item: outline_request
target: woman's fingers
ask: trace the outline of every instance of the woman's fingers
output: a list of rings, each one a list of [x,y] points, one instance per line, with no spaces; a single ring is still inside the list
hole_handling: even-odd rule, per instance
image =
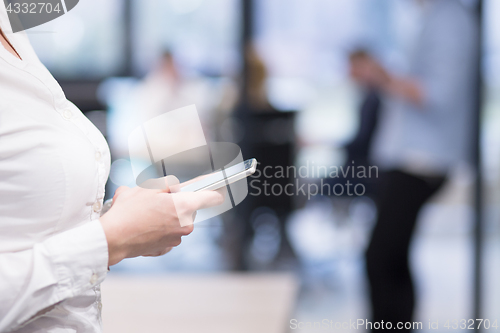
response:
[[[175,176],[171,175],[164,177],[166,189],[162,192],[173,193],[178,192],[178,188],[180,183],[179,179]]]
[[[155,257],[162,256],[166,254],[172,250],[173,249],[172,247],[168,247],[160,251],[151,254],[147,254],[141,255],[144,257]]]
[[[181,232],[182,236],[186,236],[192,233],[194,229],[194,224],[191,224],[181,227]],[[193,220],[194,222],[194,219]]]
[[[165,177],[148,179],[140,184],[139,185],[140,188],[156,191],[158,193],[167,193],[174,192],[171,188],[178,186],[179,182],[178,178],[172,175],[170,175]]]
[[[169,252],[173,249],[172,247],[168,247],[166,248],[160,252],[157,256],[161,256],[167,254]]]
[[[115,192],[114,196],[113,197],[113,202],[116,202],[116,200],[120,194],[128,190],[130,190],[130,188],[126,186],[120,186]]]
[[[187,193],[184,200],[189,200],[192,205],[191,207],[193,211],[195,211],[220,205],[224,202],[224,195],[219,191],[215,191],[205,190],[207,191],[202,191]],[[179,193],[179,196],[185,193]]]
[[[224,195],[219,191],[201,191],[197,192],[186,192],[172,193],[170,194],[164,193],[165,199],[172,202],[174,206],[176,216],[181,227],[185,227],[193,224],[198,210],[212,207],[220,205],[224,202]],[[185,229],[187,235],[193,230]]]

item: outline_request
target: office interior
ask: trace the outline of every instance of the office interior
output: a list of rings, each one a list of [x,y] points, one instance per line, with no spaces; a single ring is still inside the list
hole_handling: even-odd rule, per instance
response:
[[[349,75],[349,54],[360,47],[370,51],[387,67],[395,71],[405,71],[411,40],[418,32],[421,18],[420,1],[402,0],[83,0],[67,15],[26,31],[38,56],[61,84],[67,96],[103,132],[111,148],[112,162],[106,197],[110,199],[118,186],[136,186],[128,155],[128,137],[138,116],[145,119],[195,103],[208,141],[238,143],[245,158],[259,157],[309,172],[307,177],[298,176],[291,181],[308,185],[326,178],[324,169],[348,164],[345,147],[359,130],[361,90]],[[210,220],[197,223],[192,234],[184,238],[182,244],[163,257],[128,259],[112,267],[103,288],[103,319],[105,332],[288,332],[351,331],[349,327],[326,328],[313,325],[326,319],[340,323],[371,318],[364,255],[378,211],[372,195],[288,195],[252,196],[256,189],[249,187],[248,202]],[[458,0],[476,16],[479,25],[475,120],[470,123],[474,159],[469,164],[457,165],[443,189],[422,208],[411,246],[411,268],[415,278],[417,301],[415,319],[424,323],[422,331],[431,331],[428,322],[479,318],[499,320],[500,305],[500,79],[500,3],[496,0]],[[265,107],[273,110],[252,117],[253,104],[260,92],[267,100]],[[252,93],[257,80],[263,90]],[[291,322],[304,323],[300,329]]]

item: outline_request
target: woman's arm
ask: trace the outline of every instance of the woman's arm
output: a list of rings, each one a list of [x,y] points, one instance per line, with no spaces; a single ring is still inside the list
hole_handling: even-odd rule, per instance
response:
[[[193,225],[181,226],[179,221],[193,221],[196,210],[222,204],[224,198],[221,193],[214,191],[207,191],[191,193],[169,193],[165,191],[143,189],[138,187],[133,189],[122,188],[112,208],[101,218],[53,236],[27,250],[0,254],[0,294],[2,298],[0,305],[0,332],[9,332],[17,329],[44,314],[60,302],[86,291],[102,282],[106,275],[108,266],[115,264],[125,258],[141,256],[155,256],[163,254],[170,248],[179,245],[183,236],[193,231]]]
[[[0,254],[0,295],[2,295],[0,305],[0,332],[7,332],[15,330],[46,312],[57,303],[82,293],[87,290],[102,282],[107,273],[108,255],[106,237],[98,219],[53,236],[27,250]]]

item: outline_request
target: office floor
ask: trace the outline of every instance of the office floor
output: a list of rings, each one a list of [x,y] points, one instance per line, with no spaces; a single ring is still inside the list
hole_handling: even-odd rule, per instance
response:
[[[373,222],[374,214],[373,203],[366,199],[347,201],[338,200],[334,203],[327,199],[313,200],[291,216],[288,225],[289,236],[299,258],[299,264],[293,271],[299,279],[300,287],[293,312],[288,319],[305,325],[326,319],[335,323],[369,318],[369,312],[362,254]],[[423,322],[424,331],[428,330],[429,321],[439,321],[441,327],[448,321],[472,318],[472,277],[471,208],[457,204],[452,205],[430,204],[422,212],[412,251],[412,268],[417,282],[418,308],[415,320]],[[166,256],[159,258],[140,258],[125,261],[111,269],[111,275],[132,274],[162,274],[174,271],[200,273],[224,271],[226,267],[218,242],[222,236],[222,221],[215,219],[206,224],[197,225],[192,235],[184,240],[182,245]],[[500,288],[498,284],[500,277],[500,233],[496,221],[497,211],[489,208],[487,216],[492,223],[487,225],[487,234],[485,242],[485,276],[484,319],[496,320],[500,311]],[[304,329],[300,332],[326,331],[322,329]],[[349,329],[334,329],[335,332],[350,331]]]
[[[141,332],[156,333],[171,332],[194,333],[202,332],[233,333],[266,333],[283,332],[292,308],[297,286],[295,276],[285,273],[254,273],[248,274],[223,272],[225,273],[185,274],[173,273],[166,276],[133,276],[127,275],[109,277],[102,285],[103,321],[104,331],[108,333],[132,333]]]

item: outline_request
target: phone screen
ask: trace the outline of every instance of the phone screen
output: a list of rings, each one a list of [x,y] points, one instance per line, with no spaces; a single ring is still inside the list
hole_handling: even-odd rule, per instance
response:
[[[240,179],[244,178],[250,174],[246,174],[255,167],[256,161],[255,159],[250,159],[243,162],[230,167],[222,171],[218,171],[208,175],[204,178],[196,182],[181,188],[181,192],[194,192],[203,189],[212,185],[220,183],[222,188],[225,182],[230,183]]]

